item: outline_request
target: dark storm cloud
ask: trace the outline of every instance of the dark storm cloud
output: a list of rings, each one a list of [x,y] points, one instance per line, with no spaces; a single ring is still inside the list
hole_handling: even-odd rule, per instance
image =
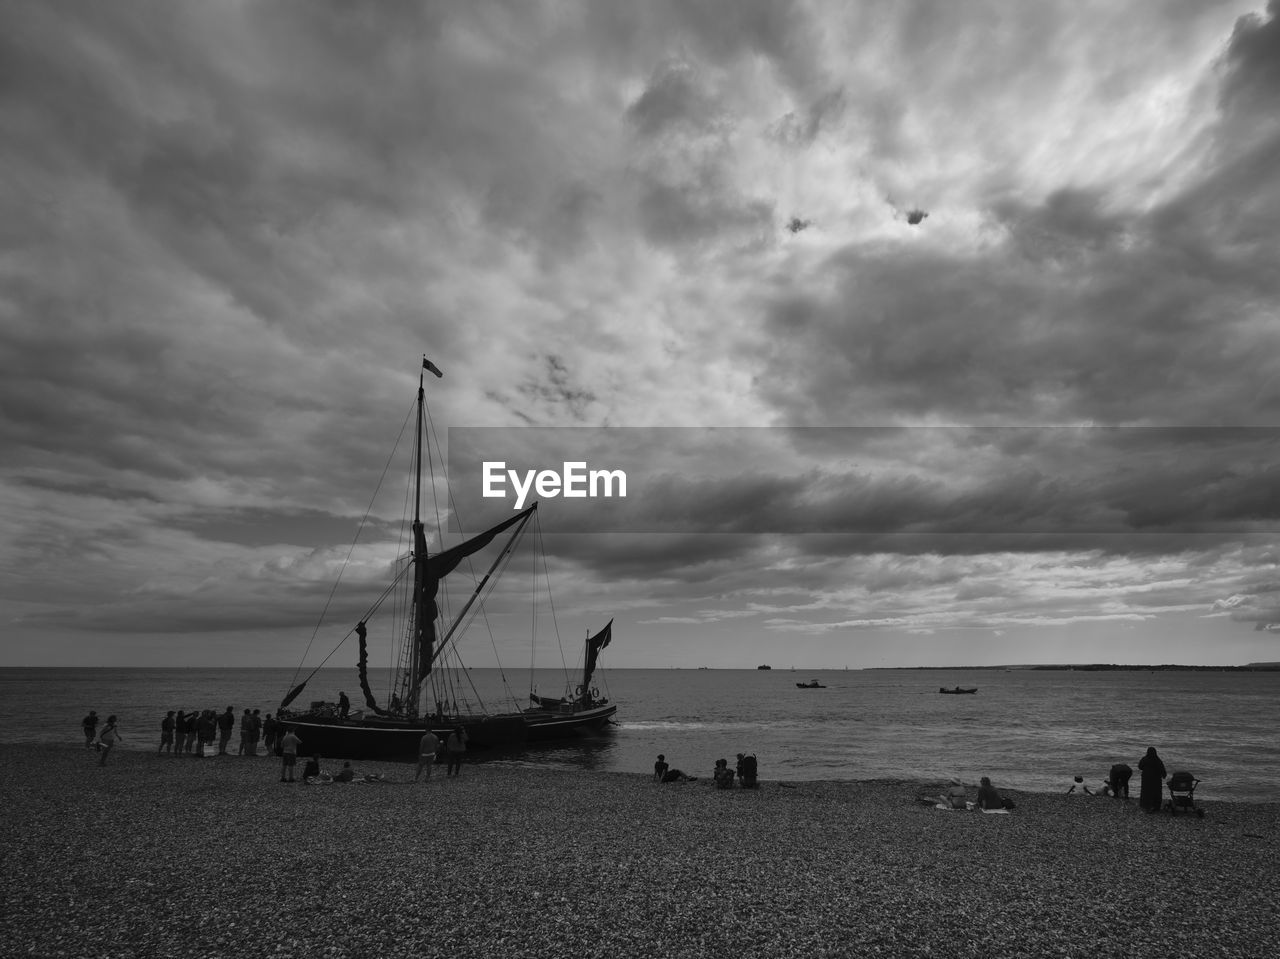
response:
[[[511,469],[527,484],[530,471],[563,472],[562,463],[580,462],[579,497],[543,500],[545,520],[555,531],[722,533],[857,534],[878,550],[895,534],[923,535],[932,546],[970,552],[979,543],[1024,551],[1054,547],[1055,538],[1104,552],[1152,549],[1155,538],[1136,548],[1123,539],[1186,535],[1188,546],[1215,537],[1280,530],[1276,458],[1280,439],[1275,430],[1262,428],[920,428],[451,430],[450,481],[462,514],[476,516],[518,505]],[[592,469],[626,473],[625,498],[615,489],[588,492],[584,474]],[[486,461],[497,474],[497,499],[484,495]],[[530,488],[525,505],[539,496]]]
[[[1250,178],[1222,180],[1221,190],[1202,196],[1208,178],[1150,214],[1102,213],[1097,195],[1059,190],[1037,206],[1001,202],[992,212],[1004,235],[998,243],[974,255],[954,258],[942,252],[857,244],[834,256],[826,269],[836,288],[832,294],[809,293],[779,278],[777,295],[767,310],[765,337],[776,352],[759,387],[790,419],[812,423],[870,421],[907,416],[958,422],[1007,421],[1216,423],[1267,422],[1280,407],[1266,325],[1260,322],[1280,289],[1262,222],[1272,217],[1274,189],[1263,184],[1261,168],[1250,166]],[[1233,213],[1256,201],[1261,209],[1239,221]]]
[[[561,7],[516,3],[159,3],[9,5],[0,10],[0,419],[3,594],[20,623],[101,631],[257,629],[312,626],[406,414],[421,351],[447,370],[429,392],[438,426],[495,423],[1272,424],[1280,399],[1274,315],[1276,7],[1232,26],[1213,5],[1166,5],[1143,14],[1051,4],[988,12],[953,3],[819,5],[753,0],[616,2]],[[1250,440],[958,433],[911,442],[891,430],[853,443],[812,434],[740,448],[637,442],[632,452],[656,498],[625,518],[660,535],[558,536],[600,527],[600,517],[543,504],[553,564],[582,602],[669,606],[654,615],[702,623],[752,611],[857,625],[928,609],[926,627],[947,623],[946,597],[993,616],[1002,597],[1052,620],[1059,579],[1111,602],[1110,581],[1132,585],[1145,617],[1188,597],[1252,596],[1219,614],[1269,616],[1266,550],[1249,540],[1276,522],[1274,451]],[[396,542],[362,549],[356,584],[384,580]],[[810,215],[821,228],[779,236],[780,212]],[[1225,50],[1213,76],[1187,77],[1212,46]],[[931,215],[909,230],[901,215],[915,203]],[[394,509],[377,508],[373,535],[386,535]],[[1195,587],[1166,585],[1194,568]]]
[[[1247,14],[1238,21],[1229,42],[1226,58],[1230,72],[1223,90],[1223,98],[1228,107],[1261,110],[1274,119],[1275,98],[1280,95],[1280,0],[1268,0],[1265,16],[1255,13]]]

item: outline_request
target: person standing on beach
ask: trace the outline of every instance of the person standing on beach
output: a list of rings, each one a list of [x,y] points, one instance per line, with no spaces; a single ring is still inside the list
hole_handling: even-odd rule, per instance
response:
[[[186,737],[186,715],[184,711],[178,710],[174,722],[174,743],[172,751],[172,755],[181,755]]]
[[[414,781],[417,782],[425,769],[428,782],[431,778],[432,768],[436,762],[440,744],[437,736],[428,728],[420,740],[418,762]]]
[[[294,773],[298,751],[301,745],[301,741],[292,728],[288,728],[281,741],[282,757],[281,782],[295,782]]]
[[[218,717],[217,724],[219,731],[219,744],[218,755],[227,755],[227,748],[233,729],[236,724],[233,707],[228,706],[224,712]]]
[[[88,714],[82,721],[82,729],[85,736],[85,742],[86,748],[94,748],[94,746],[97,734],[98,718],[96,711],[91,710]]]
[[[345,692],[341,690],[339,694],[338,709],[340,718],[347,718],[350,707],[350,701]]]
[[[200,728],[201,716],[194,710],[187,712],[186,731],[186,735],[184,749],[184,753],[191,754],[194,752]]]
[[[116,727],[116,716],[110,714],[98,739],[102,746],[102,750],[99,765],[105,765],[106,760],[115,743],[123,738]]]
[[[273,755],[278,744],[280,723],[270,714],[267,714],[262,726],[264,744],[264,748],[268,755]]]
[[[216,713],[212,710],[206,709],[201,711],[198,726],[198,731],[196,743],[198,756],[203,758],[211,749],[216,737],[217,728],[216,721]]]
[[[174,711],[168,711],[161,724],[161,738],[158,752],[162,753],[166,751],[166,745],[172,754],[173,749],[175,725],[175,715]]]
[[[240,734],[238,748],[238,755],[244,756],[247,752],[248,744],[248,736],[251,730],[252,721],[250,709],[246,708],[243,711],[240,722]]]
[[[449,735],[446,741],[447,764],[447,776],[455,776],[460,775],[461,767],[466,750],[467,735],[463,726],[457,725]]]
[[[1110,768],[1108,782],[1112,797],[1117,798],[1123,797],[1127,803],[1129,797],[1129,784],[1133,770],[1127,763],[1117,763]]]
[[[256,756],[257,752],[257,746],[261,736],[262,722],[259,709],[253,709],[249,716],[250,726],[248,738],[248,756]]]
[[[1163,782],[1167,775],[1166,768],[1153,746],[1149,747],[1144,757],[1139,761],[1138,766],[1141,773],[1141,780],[1139,806],[1147,812],[1158,812],[1162,804],[1162,792]]]

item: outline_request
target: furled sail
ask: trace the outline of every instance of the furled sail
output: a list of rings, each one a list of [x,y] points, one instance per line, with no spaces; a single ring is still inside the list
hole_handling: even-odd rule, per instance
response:
[[[293,688],[282,701],[278,708],[278,712],[285,710],[290,703],[303,691],[306,685],[305,680]]]
[[[489,545],[497,535],[525,519],[537,508],[534,504],[486,531],[456,546],[417,562],[415,572],[416,629],[419,653],[419,674],[414,681],[420,684],[431,671],[436,637],[436,622],[439,612],[436,599],[441,581],[465,559]],[[426,556],[425,540],[419,523],[414,523],[415,548],[419,557]]]
[[[362,621],[354,627],[359,639],[359,658],[358,663],[359,681],[367,705],[371,710],[380,715],[388,715],[388,713],[377,705],[376,699],[369,685],[367,669],[368,654],[367,647],[367,633],[366,624]]]

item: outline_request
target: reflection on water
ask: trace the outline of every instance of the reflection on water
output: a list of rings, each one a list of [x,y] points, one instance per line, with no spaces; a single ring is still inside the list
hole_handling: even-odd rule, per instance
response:
[[[488,750],[482,758],[477,755],[475,760],[489,763],[503,763],[569,769],[602,770],[616,769],[615,758],[618,746],[611,732],[607,730],[597,735],[561,742],[528,744],[520,749]]]

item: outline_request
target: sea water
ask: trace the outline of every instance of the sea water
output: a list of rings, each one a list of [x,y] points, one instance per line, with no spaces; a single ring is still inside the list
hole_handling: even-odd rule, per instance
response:
[[[601,736],[504,754],[475,754],[473,759],[648,773],[658,753],[690,775],[708,776],[716,759],[754,752],[764,780],[961,779],[970,783],[987,774],[1002,788],[1064,793],[1076,774],[1096,788],[1116,761],[1136,765],[1148,746],[1156,747],[1170,772],[1186,768],[1202,781],[1196,798],[1277,801],[1275,785],[1280,775],[1280,672],[1013,670],[895,670],[835,671],[650,669],[597,673],[596,685],[618,708],[614,726]],[[123,750],[156,750],[165,711],[233,707],[238,719],[245,707],[273,712],[296,679],[293,669],[82,669],[0,668],[0,741],[71,743],[81,742],[80,719],[90,710],[119,716]],[[498,712],[525,704],[531,684],[544,696],[565,693],[565,679],[558,671],[508,672],[478,668],[466,671],[467,696]],[[353,669],[324,669],[311,678],[298,703],[335,699],[345,690],[357,709],[363,704]],[[976,695],[940,695],[938,687],[979,687]],[[826,688],[797,689],[813,678]]]

